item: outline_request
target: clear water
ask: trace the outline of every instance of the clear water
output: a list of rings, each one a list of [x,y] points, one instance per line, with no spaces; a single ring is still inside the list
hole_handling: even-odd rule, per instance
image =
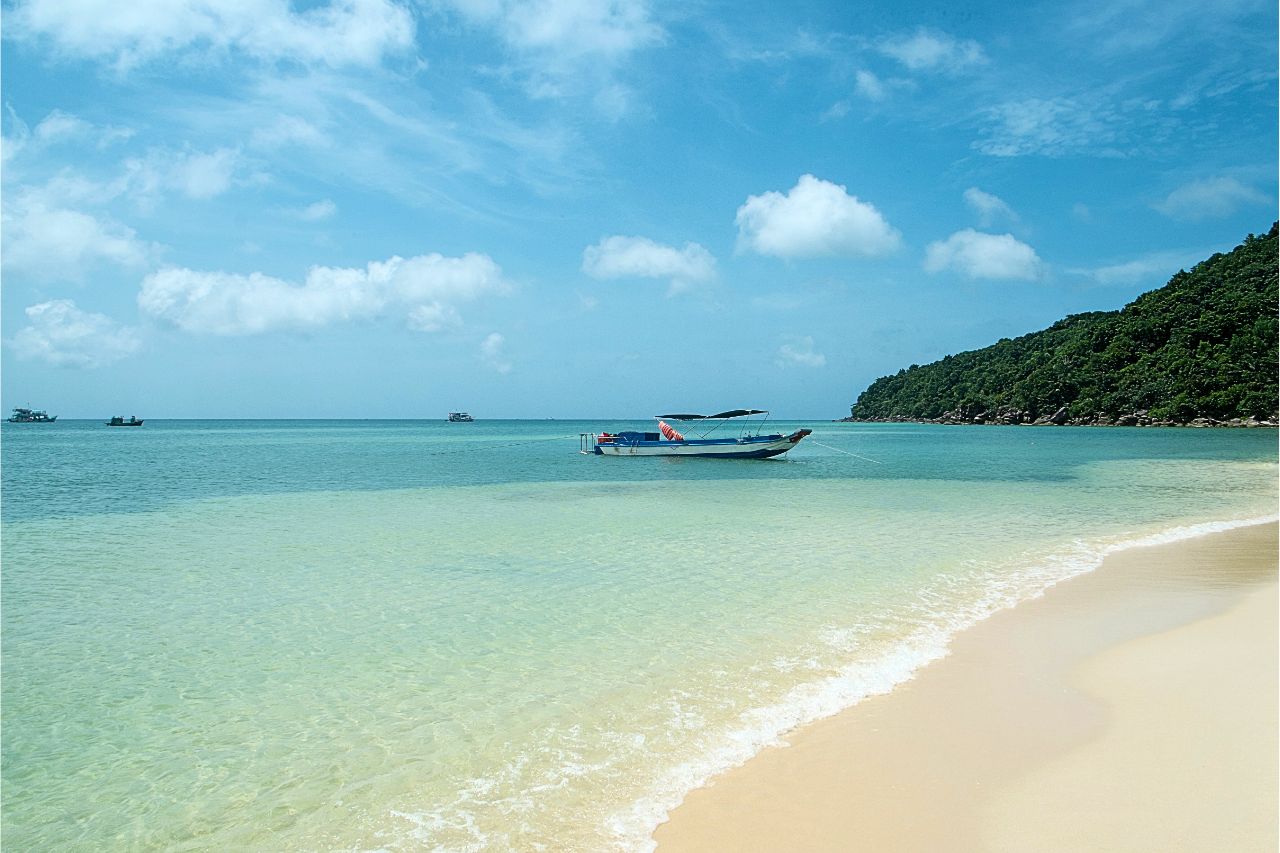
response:
[[[789,728],[888,689],[943,653],[955,630],[1096,564],[1107,549],[1138,540],[1178,536],[1277,515],[1275,431],[949,427],[815,423],[813,437],[781,460],[629,459],[578,455],[578,432],[648,427],[647,422],[153,422],[129,431],[63,420],[51,425],[3,425],[3,729],[3,846],[17,850],[647,850],[650,831],[685,791],[774,741]]]

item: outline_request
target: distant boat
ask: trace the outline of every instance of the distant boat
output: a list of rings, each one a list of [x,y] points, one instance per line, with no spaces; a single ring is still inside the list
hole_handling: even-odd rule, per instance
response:
[[[21,407],[15,407],[12,414],[7,420],[12,423],[51,423],[56,421],[57,415],[51,416],[44,411]]]
[[[133,416],[126,420],[121,416],[113,416],[105,425],[115,427],[139,427],[143,425],[144,421]]]
[[[473,422],[474,418],[466,412],[449,412],[447,421],[457,423],[462,422]]]
[[[626,456],[683,456],[752,459],[770,458],[786,453],[813,431],[802,428],[789,434],[762,434],[763,425],[768,415],[766,410],[738,409],[707,415],[681,413],[656,416],[659,428],[658,432],[580,433],[580,452],[588,454]],[[757,422],[749,422],[737,437],[708,437],[728,420],[763,414],[766,418]],[[667,420],[694,423],[701,432],[697,438],[687,438],[668,424]],[[749,428],[755,426],[754,434]]]

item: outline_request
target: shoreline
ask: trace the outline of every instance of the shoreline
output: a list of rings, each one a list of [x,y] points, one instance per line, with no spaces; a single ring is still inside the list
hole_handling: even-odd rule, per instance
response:
[[[836,419],[834,423],[857,423],[861,424],[882,423],[957,426],[1016,426],[1117,427],[1215,429],[1276,429],[1280,424],[1276,419],[1245,419],[1237,418],[1226,420],[1204,417],[1197,418],[1187,421],[1155,421],[1134,415],[1109,419],[1077,419],[1060,421],[1046,420],[1017,420],[996,418],[979,418],[965,419],[956,417],[924,418],[911,418],[903,416],[889,416],[865,418],[854,418],[848,417]]]
[[[927,665],[889,692],[790,732],[788,749],[769,748],[689,794],[652,836],[660,850],[840,850],[854,843],[866,849],[931,850],[1044,849],[1049,826],[1063,842],[1048,849],[1089,849],[1089,843],[1065,843],[1092,828],[1110,827],[1094,844],[1128,830],[1151,841],[1124,849],[1178,849],[1165,827],[1179,826],[1184,838],[1198,837],[1175,818],[1197,814],[1198,826],[1216,829],[1219,849],[1274,849],[1276,834],[1276,522],[1258,520],[1245,526],[1183,528],[1107,550],[1100,564],[953,636],[946,658]],[[1123,779],[1123,790],[1078,800],[1110,779]],[[1136,756],[1127,747],[1144,740],[1144,731],[1167,733]],[[1133,791],[1169,789],[1160,797],[1135,804]],[[1219,825],[1242,802],[1252,818]],[[1271,709],[1236,727],[1243,709]],[[1212,778],[1205,765],[1224,765],[1228,778]],[[1223,833],[1252,827],[1223,848]],[[1206,801],[1205,787],[1231,796]],[[1197,737],[1176,737],[1178,721]]]

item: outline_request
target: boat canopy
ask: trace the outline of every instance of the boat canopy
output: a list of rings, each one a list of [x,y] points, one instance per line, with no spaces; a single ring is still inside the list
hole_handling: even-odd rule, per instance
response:
[[[724,419],[742,417],[759,414],[767,414],[767,410],[741,409],[735,409],[711,415],[680,413],[654,416],[661,419],[668,419],[682,421],[713,419]]]

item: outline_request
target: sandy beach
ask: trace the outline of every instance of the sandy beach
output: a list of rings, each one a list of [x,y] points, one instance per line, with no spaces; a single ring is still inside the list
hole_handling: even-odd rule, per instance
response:
[[[892,692],[791,734],[787,748],[772,748],[689,795],[654,835],[660,851],[784,851],[1277,850],[1277,524],[1263,524],[1164,545],[1128,549],[1109,556],[1098,570],[1051,588],[1044,596],[997,615],[956,637],[950,654]]]

